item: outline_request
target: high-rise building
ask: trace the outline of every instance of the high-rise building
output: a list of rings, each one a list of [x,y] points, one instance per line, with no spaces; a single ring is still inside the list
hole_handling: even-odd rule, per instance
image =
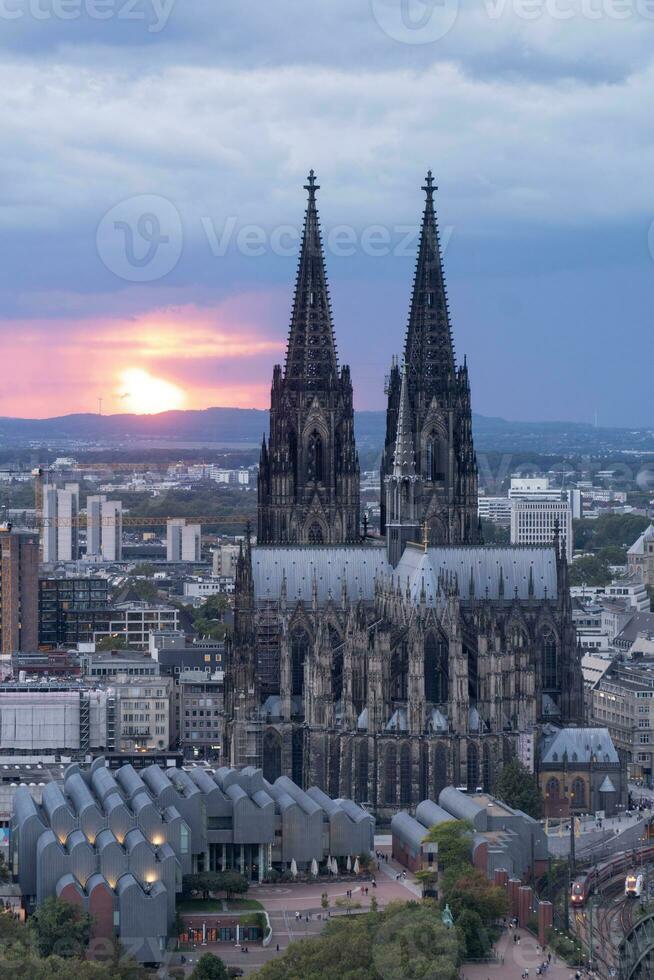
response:
[[[9,525],[2,525],[0,529],[0,653],[6,657],[21,652],[35,652],[38,648],[38,575],[39,553],[38,539],[32,534],[12,532]]]
[[[79,484],[67,483],[64,489],[57,490],[57,561],[76,561],[79,557],[78,530],[79,506]]]
[[[182,530],[182,560],[186,562],[199,562],[201,559],[201,526],[197,524],[187,524]]]
[[[550,545],[558,529],[565,541],[567,561],[571,560],[573,552],[572,510],[566,496],[561,499],[560,492],[558,500],[531,498],[525,499],[513,498],[511,502],[511,545]]]
[[[170,562],[178,562],[182,560],[182,533],[185,523],[185,519],[173,519],[167,521],[166,530],[166,560]]]
[[[106,495],[89,495],[86,502],[87,520],[87,531],[86,556],[102,556],[102,506],[107,500]]]
[[[102,556],[104,561],[122,561],[122,502],[106,500],[101,503],[102,536],[101,534]]]
[[[201,526],[196,524],[187,524],[185,519],[172,519],[167,522],[167,543],[166,554],[168,562],[199,562],[201,558]]]
[[[46,486],[43,490],[43,511],[42,540],[42,559],[44,563],[52,563],[57,561],[58,554],[57,550],[58,536],[57,520],[58,516],[58,493],[55,486]]]

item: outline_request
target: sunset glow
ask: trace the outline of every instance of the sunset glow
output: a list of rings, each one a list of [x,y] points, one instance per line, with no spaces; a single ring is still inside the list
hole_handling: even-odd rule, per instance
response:
[[[161,378],[154,377],[147,371],[137,368],[130,368],[121,372],[118,396],[124,404],[124,411],[139,414],[151,414],[184,408],[186,400],[185,392],[176,385]]]

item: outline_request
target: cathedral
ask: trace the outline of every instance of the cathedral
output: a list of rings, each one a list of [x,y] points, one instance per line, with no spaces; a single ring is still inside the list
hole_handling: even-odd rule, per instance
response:
[[[259,467],[257,544],[248,539],[238,560],[233,635],[226,656],[225,762],[261,766],[270,781],[285,773],[302,786],[318,785],[333,797],[353,798],[384,818],[427,797],[434,799],[446,784],[491,791],[501,767],[544,725],[583,722],[583,684],[568,587],[565,541],[556,534],[550,547],[484,547],[477,515],[477,466],[473,443],[468,365],[456,365],[430,171],[427,175],[420,241],[402,361],[393,364],[389,378],[385,444],[381,464],[380,534],[361,534],[359,510],[359,466],[355,442],[352,383],[348,366],[339,367],[316,200],[318,187],[312,170],[305,186],[308,198],[285,363],[273,368],[269,435],[262,442]]]

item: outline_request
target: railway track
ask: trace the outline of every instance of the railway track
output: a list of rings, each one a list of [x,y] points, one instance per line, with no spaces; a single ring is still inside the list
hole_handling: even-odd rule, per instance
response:
[[[623,879],[619,878],[607,883],[599,895],[600,904],[593,905],[592,958],[590,954],[591,941],[590,930],[591,915],[589,906],[585,911],[577,911],[574,918],[575,932],[586,948],[592,961],[602,980],[612,980],[617,975],[619,966],[618,948],[621,941],[633,926],[634,900],[622,895]]]

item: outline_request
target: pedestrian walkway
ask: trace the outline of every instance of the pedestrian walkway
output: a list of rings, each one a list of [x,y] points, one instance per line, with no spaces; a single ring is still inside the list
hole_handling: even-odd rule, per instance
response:
[[[377,866],[378,874],[384,875],[404,887],[415,897],[422,898],[423,890],[422,885],[414,875],[403,866],[393,859],[391,852],[391,847],[390,843],[386,843],[380,844],[376,842],[380,839],[376,837],[375,847],[375,851],[383,854],[385,859],[380,861],[376,862]]]
[[[521,938],[519,943],[513,941],[513,931],[505,931],[494,949],[498,957],[498,962],[482,963],[465,963],[460,967],[460,980],[500,980],[520,980],[528,969],[528,980],[536,980],[537,975],[536,970],[547,958],[548,949],[543,950],[538,944],[536,939],[531,933],[518,929],[517,934]],[[552,958],[545,976],[551,980],[574,980],[575,971],[552,953]]]

